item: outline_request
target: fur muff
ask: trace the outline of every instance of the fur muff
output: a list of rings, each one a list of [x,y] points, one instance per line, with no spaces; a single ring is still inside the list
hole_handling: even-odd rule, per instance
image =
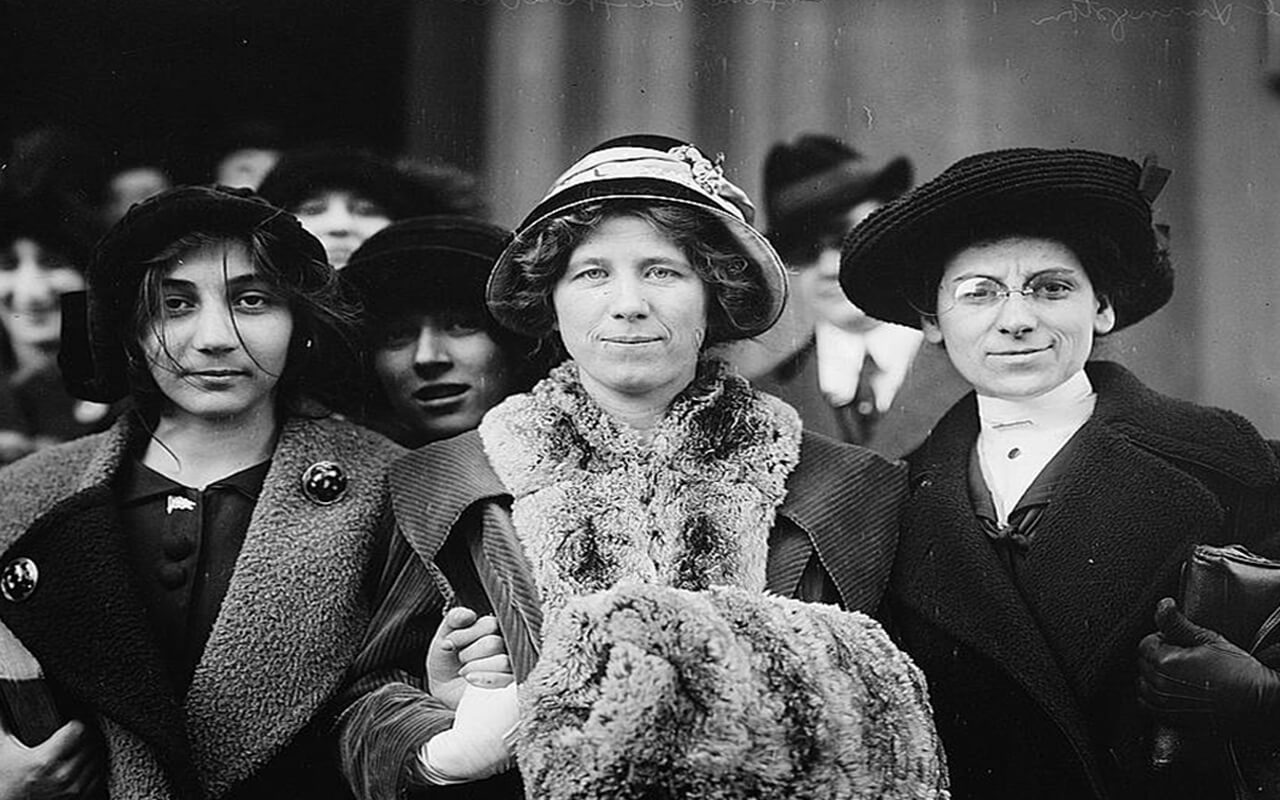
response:
[[[716,587],[700,592],[630,583],[571,600],[546,628],[541,659],[521,689],[521,725],[516,754],[529,797],[541,800],[684,798],[727,800],[742,798],[948,798],[947,777],[941,746],[933,725],[924,678],[875,621],[862,614],[731,587]]]

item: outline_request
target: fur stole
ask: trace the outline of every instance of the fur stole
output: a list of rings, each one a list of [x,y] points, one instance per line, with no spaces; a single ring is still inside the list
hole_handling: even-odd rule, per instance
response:
[[[479,428],[486,452],[496,473],[513,496],[512,523],[526,552],[547,612],[562,607],[568,598],[607,588],[625,580],[692,590],[727,584],[759,592],[764,589],[768,536],[789,475],[799,461],[801,425],[795,410],[776,398],[758,393],[721,361],[704,359],[694,380],[675,400],[647,443],[635,430],[604,412],[584,391],[574,361],[559,365],[529,393],[513,396],[489,412]]]

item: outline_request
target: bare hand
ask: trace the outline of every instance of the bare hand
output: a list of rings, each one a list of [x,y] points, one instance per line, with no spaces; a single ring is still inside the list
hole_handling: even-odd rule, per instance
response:
[[[103,754],[97,739],[79,720],[68,721],[44,742],[34,747],[28,747],[10,733],[0,719],[0,800],[20,799],[29,800],[87,796],[98,789],[105,775]]]
[[[456,709],[467,683],[486,688],[500,688],[514,681],[514,674],[496,618],[491,615],[477,616],[473,610],[457,606],[447,612],[429,647],[426,663],[428,688],[433,696]]]

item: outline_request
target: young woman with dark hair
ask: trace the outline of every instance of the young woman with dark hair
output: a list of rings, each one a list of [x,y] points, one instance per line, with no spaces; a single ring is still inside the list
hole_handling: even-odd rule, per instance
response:
[[[0,797],[87,793],[105,786],[111,797],[342,797],[341,781],[323,744],[324,711],[364,634],[369,612],[368,569],[388,520],[385,467],[402,449],[381,437],[331,415],[313,399],[342,359],[349,313],[320,244],[291,216],[247,191],[190,187],[170,191],[133,208],[97,247],[73,340],[64,342],[64,374],[79,396],[108,403],[129,396],[134,404],[108,431],[35,454],[0,473],[0,621],[0,664],[27,666],[0,678],[4,730],[0,735]],[[31,698],[47,700],[44,714],[34,714]]]

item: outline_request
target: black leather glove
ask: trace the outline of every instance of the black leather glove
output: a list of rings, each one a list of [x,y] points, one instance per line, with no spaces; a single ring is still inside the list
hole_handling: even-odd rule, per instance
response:
[[[1171,725],[1232,733],[1255,729],[1268,723],[1280,730],[1280,673],[1268,667],[1215,631],[1192,623],[1177,608],[1172,598],[1164,598],[1157,604],[1156,621],[1158,632],[1145,636],[1139,645],[1139,701],[1161,720]]]

